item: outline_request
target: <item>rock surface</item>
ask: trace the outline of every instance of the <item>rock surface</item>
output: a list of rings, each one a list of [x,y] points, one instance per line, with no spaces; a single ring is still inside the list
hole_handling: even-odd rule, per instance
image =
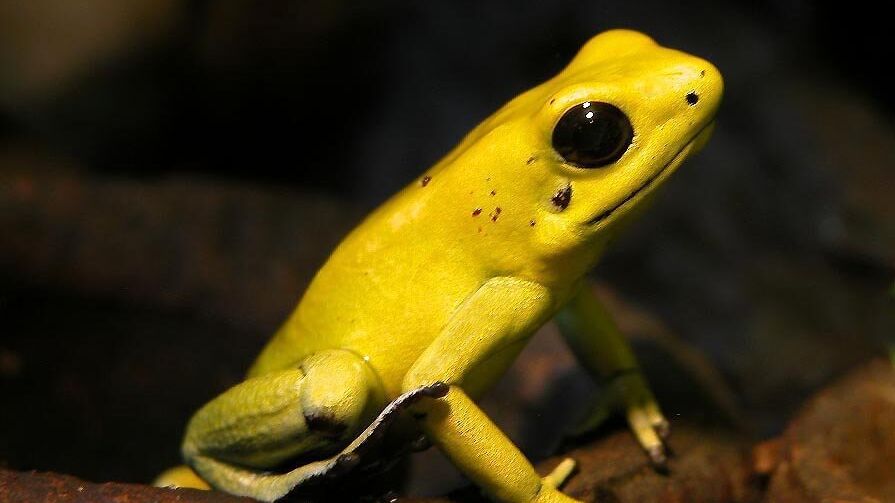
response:
[[[670,445],[674,454],[665,474],[652,469],[628,432],[620,430],[538,464],[539,473],[548,473],[563,457],[570,456],[578,462],[578,469],[564,487],[564,492],[584,501],[595,502],[718,503],[765,502],[817,503],[835,501],[871,503],[895,501],[895,370],[889,362],[874,361],[820,392],[806,404],[781,437],[755,446],[750,457],[748,440],[719,428],[675,423]],[[188,490],[173,491],[132,484],[94,484],[67,475],[0,470],[0,502],[40,501],[49,502],[225,502],[250,501],[220,493]],[[409,503],[438,503],[487,501],[473,488],[467,488],[440,498],[422,498],[370,495],[368,501],[388,500]],[[300,496],[290,499],[304,501],[323,501],[327,498],[304,498]]]
[[[669,465],[669,473],[663,474],[652,469],[631,435],[626,432],[619,432],[564,454],[578,461],[578,470],[566,485],[564,492],[585,501],[644,502],[741,502],[754,501],[755,492],[750,483],[747,443],[729,433],[706,431],[680,424],[675,429],[671,444],[675,454]],[[41,501],[48,502],[106,502],[127,503],[176,501],[181,502],[226,503],[249,500],[220,493],[191,490],[168,490],[139,485],[113,483],[99,484],[89,483],[68,475],[0,470],[0,502]],[[409,503],[460,502],[487,501],[474,489],[465,489],[439,499],[400,497],[397,501]],[[555,457],[538,465],[539,472],[548,473],[563,457]],[[290,500],[321,502],[327,501],[327,497],[307,498],[298,495]],[[371,501],[394,498],[386,496],[371,496]]]
[[[164,489],[135,484],[107,483],[99,484],[87,482],[72,476],[52,473],[18,472],[0,469],[0,503],[152,503],[251,503],[252,499],[236,497],[221,493],[187,489]]]
[[[756,470],[771,478],[764,501],[771,502],[782,501],[796,503],[839,501],[869,503],[895,501],[895,371],[889,362],[876,361],[841,380],[818,394],[806,404],[779,440],[756,447]]]

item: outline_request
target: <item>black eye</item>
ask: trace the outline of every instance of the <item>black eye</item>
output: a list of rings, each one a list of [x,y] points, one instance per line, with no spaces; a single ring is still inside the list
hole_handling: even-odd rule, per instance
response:
[[[633,130],[629,120],[621,110],[613,105],[601,102],[584,102],[573,107],[564,113],[554,128],[552,139],[553,147],[568,162],[582,168],[597,168],[613,163],[623,155],[633,139]]]

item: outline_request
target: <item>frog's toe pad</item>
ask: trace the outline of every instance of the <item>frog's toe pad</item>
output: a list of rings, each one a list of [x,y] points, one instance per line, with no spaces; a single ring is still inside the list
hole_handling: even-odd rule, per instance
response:
[[[666,419],[662,418],[661,419],[653,423],[653,427],[656,432],[663,441],[669,439],[671,432],[670,423]]]
[[[652,464],[657,467],[667,467],[667,456],[664,447],[660,445],[661,446],[654,446],[647,449],[647,453],[649,457]]]

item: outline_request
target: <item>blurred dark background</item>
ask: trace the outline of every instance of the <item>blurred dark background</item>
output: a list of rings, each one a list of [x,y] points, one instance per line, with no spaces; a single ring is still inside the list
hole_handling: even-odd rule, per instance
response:
[[[702,356],[750,433],[759,439],[776,435],[805,396],[864,360],[886,353],[895,331],[891,286],[895,272],[895,149],[888,21],[869,1],[642,2],[379,2],[204,0],[31,0],[0,3],[0,433],[0,465],[18,469],[58,470],[95,480],[146,481],[176,460],[181,428],[194,408],[236,381],[335,243],[362,215],[437,160],[468,131],[503,102],[557,72],[590,36],[615,26],[639,29],[664,44],[704,57],[721,68],[727,87],[714,138],[704,152],[677,173],[653,209],[621,240],[595,272],[609,292],[665,326],[681,346]],[[548,454],[552,446],[535,427],[561,430],[548,411],[583,402],[579,394],[593,392],[549,330],[492,397],[491,410],[534,457]],[[687,415],[688,383],[671,379],[656,386],[670,416]]]

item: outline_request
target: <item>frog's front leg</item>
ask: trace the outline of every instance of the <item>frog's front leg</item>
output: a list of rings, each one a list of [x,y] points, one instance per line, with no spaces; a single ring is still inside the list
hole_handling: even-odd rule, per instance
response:
[[[575,355],[586,369],[609,384],[607,399],[602,400],[585,419],[575,433],[582,433],[597,427],[617,405],[625,409],[629,424],[640,444],[645,449],[654,465],[661,467],[667,462],[663,440],[669,435],[669,423],[664,417],[641,371],[628,342],[619,330],[609,314],[587,285],[585,284],[556,318],[562,334]]]
[[[272,473],[267,471],[298,455],[319,452],[324,456],[355,435],[383,405],[383,391],[377,376],[361,357],[347,350],[325,350],[307,357],[294,368],[270,373],[249,379],[229,389],[200,409],[189,422],[182,448],[184,459],[205,480],[218,489],[267,501],[273,501],[303,483],[348,468],[357,461],[356,456],[346,453],[306,464],[286,473]]]
[[[549,317],[554,301],[546,288],[538,284],[513,278],[491,279],[461,305],[433,343],[425,350],[405,376],[403,389],[410,390],[439,381],[451,385],[446,397],[438,400],[422,400],[410,408],[428,438],[444,452],[458,468],[489,495],[499,501],[517,503],[526,502],[574,502],[556,488],[571,471],[572,461],[563,462],[556,472],[542,479],[521,452],[477,406],[463,390],[465,384],[477,385],[465,381],[475,367],[489,364],[489,357],[512,345],[521,343]]]

